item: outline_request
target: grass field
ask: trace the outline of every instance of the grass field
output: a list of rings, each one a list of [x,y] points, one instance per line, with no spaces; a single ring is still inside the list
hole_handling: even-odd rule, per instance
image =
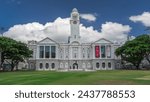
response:
[[[46,71],[35,71],[17,72],[0,72],[0,85],[39,85],[121,85],[119,84],[126,85],[150,85],[150,71],[145,71],[127,70],[114,70],[112,71],[104,71],[86,72],[64,72]]]

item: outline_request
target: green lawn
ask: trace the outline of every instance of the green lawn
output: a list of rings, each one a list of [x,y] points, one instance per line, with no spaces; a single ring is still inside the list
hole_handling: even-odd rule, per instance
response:
[[[121,85],[119,84],[128,85],[137,85],[135,84],[142,85],[146,85],[146,84],[150,85],[150,71],[145,71],[127,70],[115,70],[111,71],[104,71],[86,72],[64,72],[46,71],[34,71],[16,72],[0,72],[0,85],[39,85],[100,85],[106,85],[104,84],[111,85]]]

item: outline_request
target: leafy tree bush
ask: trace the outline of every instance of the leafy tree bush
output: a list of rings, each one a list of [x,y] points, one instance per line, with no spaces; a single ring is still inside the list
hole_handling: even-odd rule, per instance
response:
[[[122,61],[128,62],[133,64],[136,68],[137,69],[139,69],[140,64],[143,59],[144,59],[145,57],[150,64],[150,56],[149,58],[150,54],[150,36],[145,34],[140,36],[139,36],[134,39],[135,40],[128,41],[122,46],[117,49],[116,49],[115,53],[117,56],[121,56]]]
[[[14,69],[14,67],[19,68],[17,67],[19,63],[20,62],[24,62],[25,60],[26,59],[30,57],[32,53],[31,49],[30,51],[29,49],[25,43],[19,42],[10,38],[6,37],[0,37],[0,49],[1,57],[0,68],[4,70],[3,65],[5,61],[9,63],[11,66],[11,71],[15,70]]]

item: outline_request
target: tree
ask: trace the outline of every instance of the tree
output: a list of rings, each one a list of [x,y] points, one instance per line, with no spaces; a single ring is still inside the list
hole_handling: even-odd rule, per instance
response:
[[[140,46],[142,51],[144,52],[144,56],[149,63],[150,65],[150,35],[148,35],[144,34],[144,35],[139,36],[135,39],[138,41],[139,41],[139,46]]]
[[[16,44],[16,41],[10,38],[4,37],[0,37],[0,51],[1,55],[0,58],[1,56],[0,69],[4,66],[3,65],[4,61],[9,58],[8,53],[6,53],[12,49],[9,49],[13,47],[12,46],[15,42]]]
[[[14,67],[18,68],[17,67],[19,63],[20,62],[24,62],[25,60],[26,59],[30,57],[32,53],[31,49],[30,51],[29,49],[25,43],[19,42],[14,40],[10,38],[4,37],[0,37],[0,41],[1,57],[1,69],[4,62],[5,61],[7,61],[9,63],[10,63],[11,67],[11,71],[15,70],[14,69]],[[6,60],[10,60],[8,61]]]
[[[150,39],[149,35],[142,35],[140,36],[139,36],[133,40],[131,41],[126,42],[125,44],[117,49],[116,50],[115,52],[117,56],[121,56],[121,59],[124,61],[131,63],[138,69],[139,69],[139,66],[142,60],[145,58],[149,61],[150,59],[149,60],[150,50]]]
[[[138,70],[139,68],[139,66],[141,62],[143,59],[143,54],[138,46],[137,47],[137,42],[135,41],[129,41],[127,42],[121,47],[116,50],[116,54],[117,56],[121,55],[122,60],[133,64]]]
[[[27,45],[21,42],[19,42],[12,47],[14,48],[13,51],[12,51],[10,56],[11,60],[11,69],[13,72],[15,66],[18,71],[18,66],[19,62],[24,62],[25,60],[26,59],[30,57],[31,57],[32,53],[32,51],[28,49]]]

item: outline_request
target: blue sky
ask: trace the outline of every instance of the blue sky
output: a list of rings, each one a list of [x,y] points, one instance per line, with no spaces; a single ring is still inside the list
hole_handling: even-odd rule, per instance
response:
[[[96,17],[96,21],[92,22],[90,22],[84,19],[81,19],[81,23],[83,23],[85,27],[93,26],[94,30],[100,31],[101,29],[101,25],[105,23],[106,22],[114,22],[125,25],[129,25],[132,29],[129,33],[131,35],[135,36],[146,33],[149,33],[150,31],[145,31],[146,26],[140,22],[136,23],[130,20],[129,21],[129,17],[138,15],[142,15],[142,13],[146,12],[150,12],[150,0],[0,0],[0,26],[9,29],[9,28],[19,24],[25,24],[35,22],[39,22],[40,24],[44,24],[48,22],[52,22],[58,18],[58,17],[65,18],[69,17],[71,12],[73,8],[77,8],[78,9],[80,13],[87,14],[92,14]]]

